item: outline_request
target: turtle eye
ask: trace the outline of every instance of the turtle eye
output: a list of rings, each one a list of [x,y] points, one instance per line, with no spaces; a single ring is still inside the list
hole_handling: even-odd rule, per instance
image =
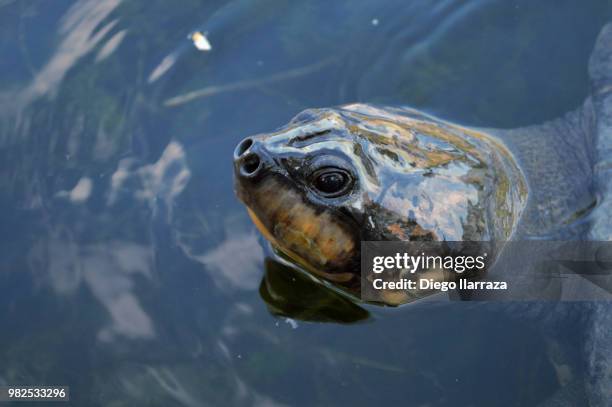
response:
[[[349,191],[349,189],[352,183],[352,178],[348,172],[342,169],[336,168],[325,168],[315,172],[312,183],[317,192],[326,197],[336,197],[344,194]]]

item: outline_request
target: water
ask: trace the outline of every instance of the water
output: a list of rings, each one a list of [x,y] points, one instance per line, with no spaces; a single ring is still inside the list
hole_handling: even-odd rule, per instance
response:
[[[294,2],[281,0],[182,2],[101,0],[55,1],[0,0],[0,384],[69,384],[73,406],[174,405],[370,405],[374,403],[440,406],[534,405],[554,395],[564,382],[584,377],[579,318],[548,325],[503,307],[468,304],[416,304],[398,309],[360,308],[266,258],[268,251],[233,194],[231,153],[242,137],[277,128],[302,109],[355,102],[407,104],[465,124],[510,128],[551,119],[578,106],[588,94],[586,64],[599,29],[612,16],[610,2],[450,1],[386,1]],[[186,37],[194,30],[208,31],[213,52],[199,52]]]

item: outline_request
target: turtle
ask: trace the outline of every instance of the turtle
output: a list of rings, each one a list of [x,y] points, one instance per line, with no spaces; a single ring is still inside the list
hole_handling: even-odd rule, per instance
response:
[[[612,241],[612,55],[612,23],[607,23],[600,32],[588,63],[591,91],[582,105],[559,118],[540,124],[514,129],[477,128],[456,124],[408,107],[394,107],[357,103],[331,108],[308,109],[295,116],[288,124],[273,132],[247,137],[238,144],[233,155],[236,194],[245,205],[254,224],[277,251],[303,269],[329,284],[347,291],[359,290],[360,241],[443,241],[570,240]],[[612,346],[612,330],[603,328],[611,320],[612,308],[609,304],[593,304],[588,307],[593,323],[588,342],[592,348],[589,356],[594,379],[590,385],[590,401],[595,405],[605,405],[612,397],[612,364],[608,353]]]
[[[300,113],[279,131],[247,137],[234,150],[235,189],[257,227],[272,244],[301,265],[331,281],[345,281],[355,276],[360,240],[459,240],[560,239],[612,240],[612,178],[608,175],[612,170],[612,24],[602,29],[589,62],[592,91],[582,106],[560,118],[542,124],[509,130],[471,128],[451,123],[411,108],[352,104],[331,108],[309,109]]]

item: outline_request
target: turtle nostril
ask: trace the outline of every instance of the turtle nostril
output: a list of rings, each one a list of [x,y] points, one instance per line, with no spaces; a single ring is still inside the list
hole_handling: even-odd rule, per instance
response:
[[[252,176],[257,172],[260,167],[261,162],[259,157],[255,154],[249,154],[244,160],[241,167],[241,171],[243,175]]]
[[[235,157],[239,157],[243,154],[251,147],[253,143],[252,139],[248,138],[245,139],[239,143],[235,150]]]

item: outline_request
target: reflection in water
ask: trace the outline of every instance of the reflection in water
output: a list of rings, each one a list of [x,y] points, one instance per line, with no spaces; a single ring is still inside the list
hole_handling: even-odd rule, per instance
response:
[[[173,54],[166,56],[153,70],[150,74],[148,78],[148,83],[152,83],[159,79],[163,75],[175,64],[179,55]]]
[[[38,73],[30,85],[21,91],[18,97],[18,106],[23,107],[27,105],[33,100],[42,96],[51,95],[57,88],[68,71],[82,57],[91,51],[112,29],[116,25],[117,19],[101,26],[100,25],[106,18],[119,4],[121,0],[81,0],[74,4],[67,12],[60,22],[59,32],[61,40],[54,55]],[[106,44],[110,49],[103,53],[101,59],[111,53],[116,46]],[[109,42],[114,40],[118,45],[119,40],[113,37]]]
[[[331,289],[323,287],[322,283],[316,282],[313,278],[278,261],[268,258],[265,263],[265,276],[261,283],[259,291],[262,298],[267,304],[269,309],[273,314],[308,321],[347,323],[352,323],[365,320],[369,317],[369,313],[357,304]]]
[[[104,306],[112,322],[98,331],[98,339],[107,342],[118,336],[134,339],[151,339],[155,337],[154,324],[134,292],[139,276],[151,279],[154,260],[153,249],[150,245],[121,240],[114,240],[91,244],[79,244],[76,237],[63,240],[56,238],[39,241],[30,254],[31,264],[46,265],[51,285],[58,294],[72,294],[84,283],[97,300]],[[112,208],[123,192],[125,200],[147,203],[154,217],[161,201],[166,211],[166,219],[170,221],[175,199],[184,189],[190,177],[183,148],[179,142],[170,142],[155,163],[137,166],[133,160],[125,159],[120,162],[117,170],[113,173],[107,202]],[[93,188],[92,179],[83,176],[71,191],[60,191],[56,196],[67,197],[72,203],[84,203],[89,197]]]
[[[62,295],[74,295],[83,283],[110,315],[111,322],[108,326],[100,328],[98,338],[103,341],[108,341],[117,335],[133,339],[150,339],[155,335],[152,321],[134,293],[135,278],[138,274],[150,279],[153,259],[153,254],[150,248],[129,242],[117,241],[79,247],[74,241],[64,241],[57,239],[51,239],[37,243],[30,253],[30,264],[47,264],[46,275],[55,291]]]
[[[158,209],[159,200],[164,204],[166,211],[166,217],[168,221],[172,218],[174,199],[183,191],[189,180],[191,173],[187,165],[185,151],[179,142],[173,141],[168,144],[157,162],[153,164],[135,167],[135,162],[130,159],[124,159],[120,161],[117,169],[111,177],[111,187],[107,203],[113,205],[123,191],[132,195],[137,199],[147,202],[155,215]]]
[[[180,246],[188,257],[205,265],[211,276],[219,289],[233,289],[252,290],[256,288],[259,281],[261,273],[260,268],[263,258],[263,253],[257,237],[254,233],[249,234],[237,235],[225,240],[218,246],[200,255],[193,253],[193,249],[186,244],[180,244]]]
[[[125,37],[127,30],[121,30],[111,37],[101,48],[96,56],[95,62],[100,62],[109,57],[118,47],[121,43]]]
[[[180,381],[170,370],[163,368],[155,368],[149,367],[147,370],[149,374],[153,377],[158,385],[182,405],[190,407],[200,406],[201,402],[194,398],[183,386]]]
[[[177,216],[173,223],[173,242],[180,248],[181,253],[196,264],[198,271],[204,271],[212,281],[216,290],[230,293],[236,290],[243,291],[252,291],[256,290],[261,279],[261,268],[264,258],[264,254],[260,240],[252,229],[245,227],[246,216],[240,212],[227,213],[223,219],[201,213],[198,205],[186,208]],[[213,234],[218,242],[210,242]]]
[[[192,101],[198,99],[212,96],[227,92],[231,92],[253,88],[271,84],[281,81],[298,78],[318,71],[330,64],[336,62],[340,58],[334,57],[327,58],[313,64],[293,69],[261,78],[234,82],[230,84],[209,86],[167,99],[164,103],[165,106],[172,107],[178,106]],[[164,60],[161,65],[151,74],[150,81],[155,80],[153,75],[161,75],[157,69],[169,69],[170,65],[170,61]]]
[[[71,202],[76,203],[82,203],[86,201],[90,197],[93,187],[93,183],[90,177],[81,177],[72,190],[68,191],[59,191],[56,195],[57,197],[68,198]]]

